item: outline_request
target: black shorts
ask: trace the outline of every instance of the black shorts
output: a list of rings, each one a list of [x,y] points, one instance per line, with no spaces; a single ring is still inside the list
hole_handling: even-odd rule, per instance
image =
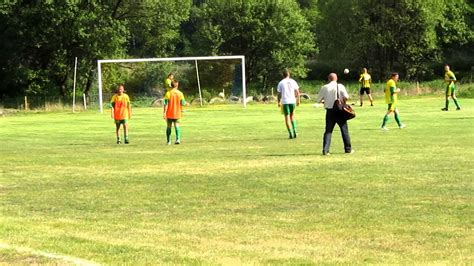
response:
[[[167,122],[172,123],[180,123],[180,119],[169,119],[168,117]]]
[[[364,91],[367,95],[371,94],[370,89],[371,88],[367,88],[361,87],[360,90],[360,95],[363,95],[364,93]]]

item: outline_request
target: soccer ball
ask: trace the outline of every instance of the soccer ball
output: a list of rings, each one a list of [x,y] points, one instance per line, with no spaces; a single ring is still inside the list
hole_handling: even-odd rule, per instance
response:
[[[349,69],[345,68],[343,72],[345,73],[343,74],[348,74],[349,73]]]

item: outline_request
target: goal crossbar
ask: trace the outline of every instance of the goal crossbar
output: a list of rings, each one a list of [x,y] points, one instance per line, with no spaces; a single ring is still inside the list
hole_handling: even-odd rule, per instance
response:
[[[237,59],[241,60],[242,72],[242,101],[245,108],[246,106],[246,93],[245,60],[245,56],[241,55],[235,55],[233,56],[211,56],[189,57],[181,57],[159,58],[149,58],[127,59],[107,59],[97,60],[98,68],[98,82],[99,98],[99,102],[100,112],[103,113],[103,108],[102,85],[102,73],[101,68],[102,64],[109,63],[125,63],[148,62],[163,62],[186,61],[195,61],[197,67],[197,61],[204,60],[216,60],[233,59]],[[200,94],[201,101],[202,101],[201,92]],[[199,85],[199,87],[199,93],[201,90]]]

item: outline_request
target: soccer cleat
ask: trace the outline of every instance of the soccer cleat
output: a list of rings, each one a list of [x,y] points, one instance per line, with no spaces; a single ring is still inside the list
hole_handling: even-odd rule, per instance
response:
[[[328,152],[323,151],[322,154],[324,156],[329,156],[332,155]]]
[[[384,131],[388,131],[389,129],[385,126],[384,125],[381,129]]]
[[[179,139],[175,141],[175,144],[180,144],[181,143]]]
[[[448,109],[447,108],[443,108],[440,110],[444,111],[448,111]]]
[[[171,145],[171,141],[169,141],[168,140],[167,145]]]
[[[349,151],[344,152],[347,154],[352,154],[356,151],[352,149]]]
[[[117,144],[121,144],[121,141],[119,140],[116,141]]]
[[[398,127],[401,129],[406,128],[406,126],[407,125],[403,124]]]
[[[129,144],[129,140],[127,139],[125,139],[124,143],[127,144]]]
[[[456,108],[457,112],[458,111],[462,109],[459,107]]]

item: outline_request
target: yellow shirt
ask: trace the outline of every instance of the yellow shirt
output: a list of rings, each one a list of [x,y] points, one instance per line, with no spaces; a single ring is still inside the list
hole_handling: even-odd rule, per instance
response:
[[[397,102],[397,101],[396,82],[392,79],[391,79],[387,82],[385,90],[385,102],[388,104],[393,104]]]
[[[172,88],[172,80],[168,78],[165,80],[165,84],[164,84],[167,91],[171,90]]]
[[[128,119],[130,118],[130,114],[131,106],[129,97],[127,94],[123,93],[122,95],[114,94],[111,100],[111,104],[113,108],[114,114],[114,119],[117,120],[121,120]]]
[[[359,82],[361,83],[361,87],[364,88],[370,88],[371,80],[371,75],[367,73],[364,73],[360,75]]]
[[[453,85],[456,80],[456,78],[454,74],[451,70],[450,70],[446,72],[445,75],[444,79],[448,86]]]

